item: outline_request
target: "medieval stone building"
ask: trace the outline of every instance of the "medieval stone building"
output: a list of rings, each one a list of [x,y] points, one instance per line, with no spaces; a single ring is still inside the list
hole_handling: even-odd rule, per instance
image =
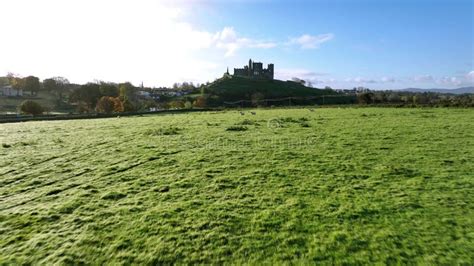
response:
[[[243,68],[234,68],[234,76],[245,77],[251,78],[254,79],[266,79],[273,80],[274,78],[274,64],[268,64],[268,68],[263,68],[263,64],[260,62],[254,62],[250,59],[248,65]]]

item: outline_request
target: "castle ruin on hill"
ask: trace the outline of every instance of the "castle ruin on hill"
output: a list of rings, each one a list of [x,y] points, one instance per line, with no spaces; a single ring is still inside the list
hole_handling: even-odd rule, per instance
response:
[[[244,66],[244,68],[234,68],[234,76],[245,77],[253,79],[264,79],[273,80],[274,78],[274,64],[268,64],[268,68],[263,68],[263,64],[260,62],[253,62],[250,58],[249,61],[248,65]]]

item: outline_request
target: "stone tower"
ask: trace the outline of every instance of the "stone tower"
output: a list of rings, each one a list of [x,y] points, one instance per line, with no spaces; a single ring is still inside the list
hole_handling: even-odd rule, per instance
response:
[[[249,59],[249,68],[248,66],[249,70],[249,75],[250,77],[253,73],[253,64],[251,59]]]
[[[268,64],[267,71],[266,73],[268,78],[272,80],[274,79],[274,64]]]

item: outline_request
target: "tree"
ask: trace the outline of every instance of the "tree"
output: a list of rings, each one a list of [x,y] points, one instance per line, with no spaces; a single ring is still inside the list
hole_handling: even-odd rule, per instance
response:
[[[0,87],[6,86],[10,84],[9,83],[8,77],[0,77]]]
[[[186,101],[184,104],[184,108],[187,109],[192,109],[192,105],[193,106],[191,102],[190,101]]]
[[[60,77],[52,77],[54,78],[50,78],[43,80],[43,89],[50,92],[54,92],[58,97],[59,100],[62,100],[62,96],[64,91],[66,91],[69,84],[69,82],[66,78]]]
[[[387,94],[386,96],[385,92],[381,91],[382,92],[376,92],[373,97],[373,101],[376,103],[386,103],[387,101]]]
[[[99,84],[93,83],[88,83],[86,84],[81,86],[75,90],[73,92],[70,97],[70,101],[75,102],[77,103],[82,102],[86,103],[90,111],[91,110],[96,106],[96,105],[101,96],[99,88]]]
[[[415,94],[413,97],[413,104],[421,105],[428,104],[429,102],[429,98],[427,94],[428,93],[418,93],[420,94]]]
[[[55,91],[57,90],[57,86],[56,82],[53,78],[43,79],[43,89],[50,92]]]
[[[96,111],[102,113],[106,113],[108,114],[114,112],[123,112],[124,108],[123,104],[120,100],[120,99],[116,97],[104,96],[100,98],[100,99],[97,103],[96,107]]]
[[[100,82],[100,91],[103,96],[108,96],[115,97],[119,96],[119,91],[118,87],[115,84],[111,83],[104,82]]]
[[[137,99],[136,90],[134,86],[129,82],[125,82],[127,83],[123,83],[119,84],[119,96],[124,106],[124,111],[127,112],[135,111],[136,109],[136,103]]]
[[[387,101],[391,103],[399,103],[401,100],[399,95],[398,94],[398,93],[393,92],[389,94],[387,98]]]
[[[136,111],[136,107],[135,106],[131,101],[127,100],[126,100],[124,101],[123,102],[124,112],[131,112]]]
[[[125,101],[127,100],[132,102],[136,100],[136,92],[135,87],[129,82],[125,82],[127,83],[123,83],[119,84],[119,96]]]
[[[59,99],[62,100],[62,96],[64,91],[68,90],[68,87],[70,83],[69,80],[63,77],[58,76],[53,78],[55,80],[56,84],[56,92]]]
[[[201,108],[206,107],[206,98],[203,96],[198,96],[193,103],[193,106],[196,107]]]
[[[35,116],[43,113],[44,112],[44,108],[38,103],[34,101],[30,100],[25,100],[27,101],[23,101],[20,105],[19,108],[22,113],[31,114]]]
[[[40,85],[39,78],[34,76],[29,76],[24,79],[24,89],[31,92],[33,95],[37,95],[37,94],[40,89]]]
[[[411,98],[407,95],[402,95],[400,98],[401,101],[406,104],[407,103],[409,102],[409,98]]]
[[[362,92],[357,94],[358,103],[361,104],[368,104],[373,103],[374,98],[374,94],[370,92]]]
[[[180,100],[175,100],[177,101],[171,101],[169,104],[170,108],[179,109],[181,109],[185,107],[185,106],[184,102]]]
[[[117,97],[115,97],[114,99],[113,97],[114,105],[114,112],[124,112],[124,106],[121,100]]]
[[[9,82],[13,89],[17,90],[17,96],[19,96],[20,90],[23,90],[24,88],[24,79],[22,78],[18,75],[12,73],[8,73],[7,78]]]

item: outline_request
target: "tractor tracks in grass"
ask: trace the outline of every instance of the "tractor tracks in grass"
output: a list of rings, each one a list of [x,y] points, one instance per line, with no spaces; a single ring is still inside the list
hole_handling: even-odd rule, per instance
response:
[[[25,168],[34,168],[45,163],[50,162],[56,159],[61,159],[61,161],[55,163],[56,167],[58,165],[64,166],[64,164],[72,163],[80,161],[84,158],[91,157],[93,152],[86,152],[73,157],[67,156],[73,153],[77,153],[78,147],[73,147],[70,151],[57,155],[52,156],[46,159],[28,164]],[[4,188],[9,185],[16,185],[18,184],[27,177],[28,177],[33,173],[29,172],[24,172],[17,176],[14,176],[13,178],[0,181],[0,187]],[[45,184],[46,185],[54,184],[58,181],[67,180],[72,177],[67,177],[60,180],[51,181]],[[16,169],[12,169],[1,175],[11,174],[19,171]],[[101,142],[93,146],[96,148],[106,144],[105,142]],[[73,177],[79,176],[85,173],[81,173],[71,176]],[[91,147],[86,147],[88,148],[82,150],[89,151]],[[0,195],[0,200],[2,197]]]
[[[11,185],[17,185],[21,182],[26,178],[31,176],[32,172],[30,171],[31,172],[26,172],[22,173],[19,175],[9,179],[6,179],[2,181],[0,181],[0,185],[2,188],[6,188],[6,186]],[[61,159],[66,157],[63,157],[70,153],[64,153],[62,154],[57,156],[53,156],[49,158],[36,163],[30,164],[29,163],[28,168],[36,166],[52,161],[56,159]],[[88,154],[84,154],[84,155],[77,156],[72,158],[69,158],[60,162],[57,162],[56,165],[61,163],[62,164],[63,164],[79,160],[84,157],[88,156]],[[4,175],[14,173],[19,171],[16,169],[11,170],[7,171]],[[49,181],[52,182],[54,181]],[[1,195],[0,198],[1,200]]]
[[[157,156],[148,157],[146,160],[143,160],[133,163],[132,164],[101,175],[97,175],[95,178],[91,178],[86,181],[92,183],[104,177],[114,176],[113,175],[125,172],[143,165],[157,160],[164,157],[164,155],[170,155],[175,154],[181,151],[175,151],[173,152],[167,152],[161,153]],[[0,197],[0,202],[2,206],[5,206],[6,201],[10,198],[26,193],[30,191],[37,190],[43,190],[47,187],[63,181],[67,181],[71,182],[72,179],[90,173],[96,171],[92,169],[88,168],[80,173],[75,174],[63,179],[59,179],[48,182],[40,186],[33,187],[23,190],[18,193],[8,195]],[[15,204],[1,208],[0,207],[0,211],[3,211],[15,208],[37,200],[44,197],[47,197],[56,195],[77,187],[83,185],[83,183],[73,183],[61,188],[56,188],[49,191],[45,193],[41,191],[40,195],[31,198]]]
[[[15,192],[15,193],[7,195],[4,195],[0,196],[0,202],[8,198],[14,197],[15,196],[19,194],[27,193],[34,190],[38,190],[55,184],[62,181],[69,181],[73,178],[82,176],[83,175],[93,171],[92,169],[87,169],[79,173],[74,174],[69,177],[62,179],[53,180],[45,183],[38,186],[30,187],[25,188]],[[53,195],[48,193],[46,193],[46,196],[51,195]],[[40,196],[35,198],[34,199],[38,198],[42,196]],[[23,204],[18,204],[21,205]]]

